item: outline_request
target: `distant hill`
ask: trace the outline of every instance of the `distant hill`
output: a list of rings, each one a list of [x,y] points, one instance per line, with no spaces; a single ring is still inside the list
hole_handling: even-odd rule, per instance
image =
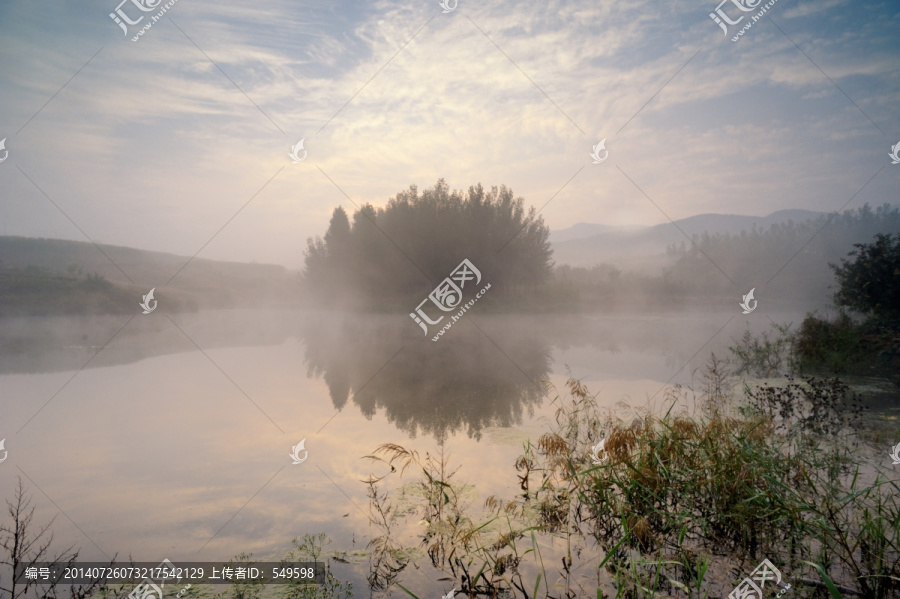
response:
[[[66,297],[71,313],[94,313],[130,311],[150,288],[156,288],[155,296],[159,302],[167,297],[181,309],[280,306],[296,305],[299,291],[297,275],[278,265],[224,262],[124,247],[65,240],[0,236],[0,279],[6,283],[0,289],[0,310],[5,313],[56,313],[55,306]]]
[[[551,231],[549,239],[551,243],[558,243],[591,237],[596,235],[605,234],[617,234],[629,232],[635,232],[649,228],[640,226],[630,227],[620,227],[609,225],[586,223],[578,223],[570,227],[557,231]]]
[[[815,219],[828,213],[797,209],[784,209],[772,213],[765,217],[721,214],[702,214],[675,221],[675,223],[689,235],[707,232],[711,234],[720,233],[726,233],[739,234],[742,230],[751,231],[754,226],[758,229],[768,229],[771,225],[793,221],[797,223]],[[666,225],[658,225],[652,228],[658,229]]]
[[[550,238],[556,264],[587,267],[609,262],[620,268],[648,271],[656,271],[667,264],[666,247],[672,244],[689,243],[685,235],[694,235],[724,233],[739,234],[742,230],[767,229],[772,225],[792,221],[797,223],[815,219],[827,213],[798,209],[784,209],[763,217],[725,214],[702,214],[655,226],[638,228],[621,228],[596,224],[580,223],[563,230],[552,232]]]

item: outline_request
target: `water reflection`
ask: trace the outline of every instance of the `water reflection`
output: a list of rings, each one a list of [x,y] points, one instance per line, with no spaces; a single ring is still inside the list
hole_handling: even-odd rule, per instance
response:
[[[306,348],[305,358],[309,376],[322,376],[328,387],[331,400],[336,409],[341,410],[350,402],[369,420],[382,408],[388,420],[410,436],[429,435],[441,442],[462,429],[471,438],[480,439],[482,429],[492,426],[508,427],[520,424],[525,412],[531,415],[543,396],[541,381],[549,376],[551,364],[551,347],[534,333],[509,321],[485,321],[478,324],[461,322],[437,342],[422,337],[420,330],[395,317],[380,318],[348,316],[330,320],[308,321],[301,332]]]
[[[286,342],[299,313],[286,311],[212,310],[189,314],[168,314],[157,309],[152,315],[136,315],[17,317],[0,319],[0,374],[45,373],[130,364],[152,357],[222,347],[272,346]]]
[[[229,310],[169,315],[158,310],[149,316],[61,317],[0,320],[0,374],[56,372],[124,365],[169,354],[206,352],[219,348],[278,346],[299,338],[304,346],[303,362],[309,376],[325,381],[330,401],[337,410],[346,410],[349,403],[370,421],[379,409],[394,426],[411,436],[431,436],[440,443],[459,431],[478,440],[486,427],[515,427],[540,404],[543,397],[541,381],[570,367],[574,377],[600,380],[688,382],[694,369],[705,361],[710,351],[727,356],[727,347],[750,323],[729,313],[612,313],[588,315],[467,315],[435,343],[403,314],[375,315],[256,310]],[[793,320],[789,315],[771,315],[776,322]],[[767,320],[755,324],[756,329],[769,324]],[[304,401],[329,401],[306,397]]]

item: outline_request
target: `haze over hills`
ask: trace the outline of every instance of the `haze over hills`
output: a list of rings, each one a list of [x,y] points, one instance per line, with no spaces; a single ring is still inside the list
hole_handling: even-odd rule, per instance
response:
[[[660,225],[632,228],[583,223],[550,234],[555,268],[527,308],[555,309],[572,304],[589,308],[625,306],[634,307],[641,297],[648,306],[661,297],[713,301],[734,291],[721,286],[740,277],[751,282],[771,277],[773,265],[779,263],[781,276],[769,292],[778,292],[784,300],[805,304],[827,300],[833,275],[827,265],[845,258],[855,243],[868,243],[878,233],[900,233],[900,212],[886,204],[873,209],[867,205],[836,215],[805,210],[782,210],[763,217],[715,214],[703,214]],[[214,308],[264,307],[299,308],[311,306],[321,286],[282,265],[219,261],[123,247],[64,240],[0,236],[0,315],[33,315],[133,313],[139,299],[153,287],[156,298],[174,312]],[[392,297],[379,278],[372,288],[372,297],[363,308],[407,309],[408,298]],[[518,296],[511,291],[499,301],[503,310],[515,310]],[[498,275],[515,271],[512,262],[488,264]],[[329,264],[311,272],[337,276],[341,269]],[[329,250],[320,240],[315,255],[329,257]],[[399,256],[395,271],[405,272],[409,264]],[[330,303],[348,295],[342,291],[326,295]],[[398,232],[397,244],[411,243]],[[343,276],[366,276],[364,271]],[[339,237],[330,225],[332,240]],[[696,246],[685,236],[695,236]],[[571,267],[586,267],[575,273]],[[366,237],[353,243],[368,242]]]
[[[288,305],[296,301],[298,289],[297,274],[280,265],[217,261],[126,247],[67,240],[0,236],[0,314],[31,313],[129,312],[134,310],[135,300],[155,287],[157,298],[166,297],[169,304],[182,309],[252,306],[271,304]]]
[[[295,276],[293,272],[281,265],[219,261],[127,247],[57,239],[0,236],[0,268],[18,268],[35,267],[60,273],[96,273],[113,282],[128,283],[123,271],[138,285],[155,285],[167,281],[187,263],[186,269],[172,283],[179,286],[195,287],[204,283],[216,284],[233,277],[246,283],[252,280],[273,280]],[[613,263],[619,267],[627,267],[627,260],[636,256],[663,256],[668,245],[688,242],[684,235],[728,233],[738,234],[743,230],[766,229],[775,224],[793,221],[797,223],[817,218],[828,213],[797,209],[784,209],[763,217],[725,214],[703,214],[653,226],[617,226],[589,223],[579,223],[565,229],[551,231],[549,239],[553,247],[555,263],[577,266],[589,266],[600,263]]]
[[[649,227],[616,227],[599,224],[579,223],[566,229],[551,232],[550,239],[556,264],[587,267],[599,264],[613,264],[619,268],[647,271],[657,271],[669,263],[665,249],[672,244],[689,243],[685,235],[719,234],[739,234],[743,231],[764,230],[775,224],[792,222],[799,223],[818,218],[828,213],[799,209],[783,209],[763,217],[725,214],[703,214]]]
[[[183,267],[192,274],[184,279],[191,279],[216,274],[226,276],[261,277],[269,278],[286,273],[288,269],[279,265],[219,261],[127,247],[66,240],[4,236],[0,236],[0,268],[25,268],[31,266],[58,272],[70,272],[73,266],[85,272],[96,273],[114,282],[128,283],[126,276],[138,284],[160,284],[170,279]]]

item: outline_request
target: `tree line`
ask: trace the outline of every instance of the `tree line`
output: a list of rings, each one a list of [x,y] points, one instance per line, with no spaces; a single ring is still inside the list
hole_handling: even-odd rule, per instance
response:
[[[840,259],[857,244],[871,242],[876,235],[900,232],[900,212],[886,203],[873,210],[867,203],[860,208],[805,221],[774,224],[765,230],[756,228],[736,234],[712,234],[694,235],[691,242],[669,247],[668,252],[675,262],[667,271],[667,277],[709,292],[732,292],[734,286],[724,275],[749,286],[760,286],[771,280],[770,292],[790,294],[797,299],[814,299],[823,294],[830,294],[832,274],[827,265]]]
[[[303,276],[307,296],[320,305],[331,307],[365,307],[369,309],[412,309],[465,259],[472,262],[492,288],[481,309],[552,311],[621,308],[676,308],[726,302],[754,287],[781,303],[807,308],[824,305],[832,295],[834,279],[828,265],[845,256],[856,244],[870,242],[879,234],[900,233],[900,211],[886,204],[873,209],[868,205],[802,222],[791,221],[736,233],[703,233],[667,247],[668,266],[658,272],[629,272],[607,263],[588,268],[553,264],[548,228],[533,206],[529,208],[504,185],[487,190],[479,183],[466,191],[452,190],[442,178],[431,188],[421,191],[414,185],[394,196],[381,209],[365,203],[350,215],[341,207],[335,209],[324,237],[308,238]]]
[[[900,232],[900,211],[886,204],[874,209],[870,205],[801,222],[790,221],[738,233],[703,233],[667,247],[668,266],[656,273],[625,271],[610,264],[600,264],[589,268],[557,265],[541,299],[542,305],[552,308],[577,309],[636,308],[659,309],[696,307],[703,304],[731,305],[751,288],[757,288],[757,297],[764,295],[769,306],[774,302],[784,308],[799,307],[805,310],[829,306],[836,291],[842,296],[845,305],[850,306],[849,297],[860,290],[845,291],[837,288],[834,275],[841,273],[829,267],[844,258],[852,251],[867,252],[875,257],[890,256],[891,248],[883,238]],[[879,282],[866,288],[876,301],[886,302],[875,289],[894,289],[900,273],[894,273],[887,264],[891,260],[882,260],[870,266],[880,275]]]

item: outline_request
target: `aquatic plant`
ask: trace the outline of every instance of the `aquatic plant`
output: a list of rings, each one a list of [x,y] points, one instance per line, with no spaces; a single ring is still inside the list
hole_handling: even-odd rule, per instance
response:
[[[692,597],[724,596],[765,557],[782,571],[796,598],[834,591],[875,599],[887,599],[900,591],[900,518],[896,484],[868,462],[855,431],[860,415],[845,385],[836,380],[808,380],[745,390],[741,396],[731,397],[722,370],[713,358],[695,400],[704,408],[698,416],[674,408],[691,391],[675,387],[668,392],[665,410],[655,415],[646,410],[623,420],[604,413],[583,383],[569,378],[564,396],[555,396],[556,416],[550,431],[526,445],[514,466],[522,493],[510,499],[489,497],[481,510],[463,504],[461,489],[444,455],[423,459],[400,445],[382,445],[375,454],[392,471],[368,483],[375,488],[391,477],[417,472],[421,499],[415,517],[423,516],[429,525],[421,540],[433,565],[455,579],[462,595],[473,597]],[[388,499],[378,509],[390,509]]]

